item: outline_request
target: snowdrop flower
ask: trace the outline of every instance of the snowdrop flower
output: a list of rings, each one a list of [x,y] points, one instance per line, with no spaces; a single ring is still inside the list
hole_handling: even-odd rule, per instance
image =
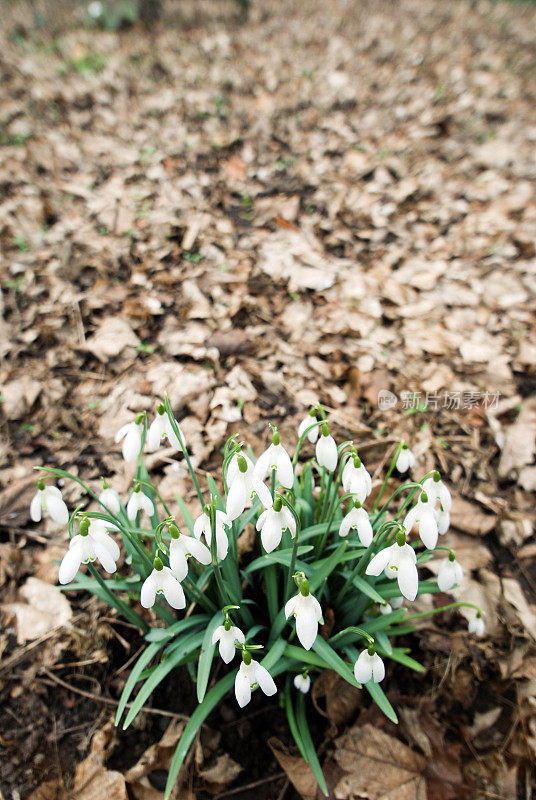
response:
[[[412,507],[404,519],[403,524],[406,531],[410,532],[417,521],[419,525],[419,535],[423,543],[428,549],[433,550],[436,546],[439,532],[437,519],[434,512],[433,503],[429,502],[427,494],[423,491],[420,496],[416,505]]]
[[[304,694],[306,694],[309,692],[311,684],[311,680],[309,675],[301,674],[297,674],[295,677],[293,682],[296,689],[297,689]]]
[[[176,448],[179,452],[183,451],[180,441],[173,429],[171,422],[165,410],[164,404],[160,403],[157,408],[157,413],[155,418],[148,429],[147,438],[147,446],[150,451],[154,451],[160,446],[162,439],[166,437],[172,447]],[[177,421],[175,420],[183,443],[185,442],[185,438],[181,429]]]
[[[300,438],[304,435],[306,430],[317,421],[315,409],[311,409],[309,413],[300,423],[298,429],[298,438]],[[315,425],[307,434],[307,438],[311,444],[315,444],[318,438],[320,425]]]
[[[339,535],[346,538],[351,528],[356,530],[360,541],[363,546],[367,547],[371,544],[373,537],[373,531],[368,514],[365,509],[361,507],[359,500],[356,500],[351,509],[342,520],[339,529]]]
[[[404,602],[404,597],[402,596],[397,596],[399,597],[395,597],[391,598],[390,603],[391,607],[395,610],[401,608]]]
[[[438,571],[437,581],[439,589],[443,592],[447,592],[455,586],[461,584],[463,580],[463,570],[460,564],[456,560],[453,552],[450,552],[448,559],[443,560]]]
[[[243,632],[237,627],[232,624],[227,614],[224,625],[217,627],[212,636],[212,644],[219,642],[219,652],[221,657],[225,663],[230,663],[234,656],[235,652],[235,640],[241,644],[245,644],[245,637]]]
[[[46,511],[51,519],[58,524],[63,525],[67,525],[69,518],[68,508],[62,498],[61,492],[56,486],[45,485],[42,479],[39,479],[37,483],[37,491],[32,500],[30,506],[30,516],[33,522],[38,522],[42,519],[42,511]]]
[[[130,521],[134,521],[139,511],[144,510],[149,517],[153,516],[155,509],[151,498],[142,492],[138,483],[132,493],[126,507],[127,516]]]
[[[171,570],[175,578],[180,581],[184,580],[188,571],[187,557],[192,556],[201,563],[206,565],[210,563],[211,559],[210,551],[204,544],[194,537],[182,534],[174,523],[168,525],[171,536],[169,548],[169,561]]]
[[[256,529],[261,532],[261,539],[263,547],[267,553],[271,552],[280,544],[283,530],[288,529],[293,539],[296,534],[296,523],[293,515],[285,504],[284,506],[280,495],[275,499],[273,507],[264,511],[259,517],[256,524]]]
[[[116,570],[116,562],[121,554],[119,548],[115,541],[108,535],[106,523],[101,520],[84,517],[79,523],[79,533],[70,539],[69,548],[60,565],[58,577],[59,583],[63,585],[72,582],[82,563],[86,564],[98,560],[106,572],[113,574]]]
[[[393,607],[388,603],[384,603],[386,604],[380,604],[379,611],[380,609],[380,614],[385,615],[391,614],[393,611]]]
[[[338,454],[336,442],[329,432],[328,424],[325,421],[322,426],[322,434],[316,444],[316,459],[320,467],[324,467],[330,472],[334,472],[337,466]]]
[[[238,704],[241,708],[248,704],[251,698],[251,690],[258,685],[266,696],[272,696],[277,692],[277,688],[273,679],[266,668],[259,663],[252,659],[250,653],[244,649],[242,656],[242,662],[235,678],[235,694]]]
[[[452,505],[452,498],[449,490],[445,484],[441,481],[440,473],[436,470],[433,476],[426,479],[423,483],[423,490],[427,495],[433,507],[437,501],[439,501],[443,511],[450,512]]]
[[[143,421],[143,414],[138,414],[133,422],[128,423],[120,428],[115,435],[115,442],[118,443],[123,439],[122,450],[122,454],[125,461],[130,462],[136,461],[141,451],[142,445]]]
[[[418,590],[418,575],[416,563],[416,554],[412,547],[406,543],[406,537],[404,531],[399,531],[394,544],[381,550],[373,557],[366,570],[366,574],[376,576],[385,571],[386,576],[392,579],[397,579],[400,591],[409,601],[414,601]]]
[[[485,624],[479,611],[475,616],[470,619],[468,625],[468,629],[469,633],[473,633],[479,638],[485,635]]]
[[[401,473],[403,473],[415,466],[416,461],[415,457],[413,453],[406,444],[403,444],[398,456],[395,466],[397,470]]]
[[[110,488],[103,478],[103,490],[99,496],[99,502],[111,512],[116,515],[120,513],[121,505],[120,497],[117,491]]]
[[[342,484],[345,491],[356,496],[359,501],[363,504],[372,489],[372,482],[371,477],[356,453],[349,458],[343,470],[342,477]]]
[[[103,12],[103,6],[101,0],[92,0],[87,7],[87,13],[92,19],[97,20],[102,16]]]
[[[180,583],[174,575],[169,567],[164,567],[161,559],[157,556],[154,560],[153,564],[154,568],[143,584],[141,589],[140,598],[141,605],[145,608],[150,608],[154,605],[157,594],[163,594],[170,606],[177,610],[185,608],[186,601],[184,592]]]
[[[280,441],[280,434],[275,427],[272,438],[272,443],[261,455],[257,461],[255,467],[255,472],[257,477],[262,480],[268,471],[275,469],[279,481],[281,485],[288,489],[292,488],[294,480],[294,471],[290,457]]]
[[[284,612],[287,619],[293,614],[296,619],[296,632],[299,640],[305,650],[310,650],[316,639],[318,631],[318,624],[322,617],[322,612],[320,604],[310,593],[308,579],[301,579],[299,593],[288,601],[285,606]]]
[[[216,552],[218,560],[224,560],[228,551],[228,538],[223,526],[229,526],[231,522],[226,513],[217,509],[215,523]],[[210,520],[210,507],[207,505],[201,515],[199,515],[194,524],[194,535],[198,540],[203,535],[208,546],[210,548],[212,534]]]
[[[268,509],[272,504],[272,497],[269,489],[255,473],[254,465],[248,457],[240,453],[235,455],[230,459],[227,475],[229,490],[227,496],[226,512],[229,519],[233,520],[240,516],[249,500],[256,494],[263,506]]]
[[[384,664],[380,656],[376,653],[373,645],[370,645],[368,649],[361,652],[355,665],[354,670],[355,679],[358,683],[365,684],[372,680],[375,684],[381,682],[385,676],[385,669]]]

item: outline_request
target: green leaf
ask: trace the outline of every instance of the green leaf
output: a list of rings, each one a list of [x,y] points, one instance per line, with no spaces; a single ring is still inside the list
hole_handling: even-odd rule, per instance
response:
[[[213,709],[233,686],[237,670],[235,669],[219,681],[206,695],[202,703],[196,708],[185,727],[172,759],[166,784],[165,795],[165,800],[168,800],[178,775],[180,768],[199,729]]]
[[[316,666],[322,669],[330,669],[329,664],[321,657],[302,648],[292,645],[286,645],[284,652],[285,656],[306,664]]]
[[[162,645],[158,643],[152,643],[145,649],[136,662],[126,682],[119,701],[115,719],[115,725],[117,726],[125,709],[134,688],[145,668],[156,654],[160,651]]]
[[[266,553],[256,559],[250,563],[244,572],[247,574],[267,567],[276,563],[282,564],[284,566],[289,567],[291,562],[292,552],[293,547],[282,550],[277,550],[270,553]],[[312,567],[304,562],[296,560],[296,569],[303,570],[307,574],[312,574]],[[313,550],[313,546],[299,546],[297,549],[299,555],[303,555]]]
[[[360,591],[368,597],[375,602],[382,604],[384,603],[384,598],[379,593],[367,580],[363,578],[358,575],[355,575],[352,581],[353,585]]]
[[[225,507],[223,503],[222,498],[216,483],[213,477],[209,472],[206,476],[207,485],[209,489],[211,495],[217,499],[217,506],[219,510],[224,510]]]
[[[212,643],[212,637],[214,632],[218,626],[223,624],[223,619],[221,611],[218,611],[212,618],[206,629],[202,642],[197,675],[197,694],[198,702],[201,704],[205,696],[208,684],[215,646]]]
[[[375,639],[375,643],[378,650],[380,650],[387,655],[391,656],[393,649],[390,641],[388,635],[382,630],[376,631]]]
[[[304,759],[307,760],[306,750],[297,726],[292,700],[292,694],[289,681],[288,680],[285,692],[285,709],[290,730],[301,754]]]
[[[283,654],[286,647],[286,641],[280,637],[274,643],[268,652],[260,663],[270,672],[276,665]]]
[[[195,632],[184,639],[181,647],[179,647],[166,658],[166,660],[160,663],[140,689],[128,713],[123,726],[123,730],[127,729],[145,703],[148,698],[153,691],[169,673],[173,669],[180,664],[190,653],[201,645],[203,638],[202,634]]]
[[[183,499],[176,493],[175,498],[180,510],[182,516],[189,530],[190,534],[193,534],[194,524],[194,519],[187,507]]]
[[[354,686],[359,688],[360,684],[356,681],[351,667],[346,663],[342,659],[335,651],[321,636],[318,635],[313,645],[313,650],[327,663],[330,668],[334,670],[349,683]]]
[[[299,691],[297,699],[297,707],[296,720],[298,729],[303,745],[305,753],[305,757],[310,766],[322,792],[326,796],[328,796],[328,791],[326,783],[316,752],[311,736],[306,716],[305,707],[305,695]]]
[[[426,668],[418,662],[406,654],[402,648],[392,648],[392,652],[386,651],[378,639],[378,645],[377,649],[379,653],[417,672],[422,673],[426,672]]]
[[[398,718],[391,704],[387,698],[383,690],[378,683],[374,683],[373,681],[370,681],[365,684],[365,687],[374,701],[385,715],[394,723],[398,723]]]
[[[317,563],[312,577],[309,581],[311,593],[314,593],[323,583],[339,563],[347,547],[347,542],[343,542],[331,556]]]
[[[208,614],[198,614],[175,622],[166,628],[153,628],[145,636],[146,641],[151,642],[163,642],[167,641],[180,633],[184,633],[188,629],[196,626],[203,627],[210,618]]]

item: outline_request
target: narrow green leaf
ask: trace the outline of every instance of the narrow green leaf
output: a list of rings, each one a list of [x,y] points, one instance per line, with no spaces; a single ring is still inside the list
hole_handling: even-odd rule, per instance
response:
[[[292,694],[289,681],[288,680],[285,692],[285,709],[290,729],[295,742],[303,758],[307,760],[306,750],[297,726],[292,700]]]
[[[286,645],[284,652],[285,656],[296,660],[305,664],[317,666],[322,669],[329,669],[330,667],[326,661],[318,655],[299,647],[291,645]]]
[[[136,662],[126,682],[121,695],[118,706],[115,719],[115,724],[117,727],[134,688],[145,668],[156,654],[161,650],[163,644],[157,643],[152,643],[144,650]]]
[[[335,651],[321,636],[318,635],[313,645],[313,650],[328,664],[330,668],[334,670],[350,684],[359,688],[359,685],[355,679],[353,671],[349,665],[342,660],[342,659]]]
[[[127,729],[145,703],[148,698],[153,691],[169,673],[173,669],[181,663],[191,652],[199,647],[202,643],[203,635],[196,632],[184,638],[181,648],[179,647],[167,657],[165,661],[161,662],[140,689],[128,713],[123,726],[123,730]]]
[[[209,678],[213,657],[215,647],[212,643],[212,636],[217,627],[223,624],[223,619],[221,611],[218,611],[212,618],[209,623],[204,634],[201,649],[197,674],[197,694],[198,702],[201,703],[205,696]]]
[[[311,593],[313,593],[323,584],[326,579],[336,567],[340,561],[347,547],[347,542],[343,542],[339,547],[330,557],[319,562],[321,566],[315,568],[312,578],[309,581]]]
[[[384,598],[378,592],[367,580],[363,578],[358,575],[355,575],[352,581],[353,585],[360,591],[375,602],[382,604],[384,603]]]
[[[286,646],[286,641],[280,638],[274,642],[269,651],[262,660],[261,663],[268,671],[272,671],[273,667],[276,665],[283,654]]]
[[[310,766],[322,792],[326,796],[328,796],[328,791],[326,783],[316,752],[311,736],[306,716],[305,707],[305,695],[299,691],[297,699],[296,721],[298,729],[305,751],[305,757]]]
[[[387,652],[378,640],[378,645],[377,649],[379,653],[417,672],[422,673],[426,672],[426,668],[421,664],[409,656],[400,648],[392,648],[392,652]]]
[[[198,730],[213,709],[233,686],[237,670],[235,669],[219,681],[206,695],[202,703],[196,708],[185,727],[172,759],[166,784],[165,795],[165,800],[168,800],[178,775],[179,771]]]
[[[199,614],[176,621],[167,628],[153,628],[145,636],[146,641],[151,642],[163,642],[168,641],[178,635],[193,627],[205,628],[204,627],[210,616],[206,614]]]
[[[396,724],[398,723],[398,718],[391,704],[387,698],[383,690],[379,684],[372,681],[365,683],[365,687],[374,701],[380,709],[390,720]]]
[[[190,534],[193,534],[194,524],[194,519],[187,507],[183,499],[176,493],[175,498],[180,510],[182,516],[186,524]]]
[[[292,552],[292,548],[288,548],[284,550],[277,550],[270,553],[266,553],[256,559],[250,563],[244,572],[247,574],[267,567],[276,563],[282,564],[284,566],[289,567],[291,562]],[[296,560],[296,569],[301,569],[308,574],[312,574],[312,567],[304,562]],[[297,549],[298,555],[303,555],[313,550],[313,546],[299,546]]]

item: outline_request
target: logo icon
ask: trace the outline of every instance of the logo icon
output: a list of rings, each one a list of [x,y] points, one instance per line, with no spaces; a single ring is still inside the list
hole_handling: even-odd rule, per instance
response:
[[[380,410],[387,410],[396,407],[398,400],[396,395],[392,392],[386,389],[381,389],[378,393],[378,406]]]

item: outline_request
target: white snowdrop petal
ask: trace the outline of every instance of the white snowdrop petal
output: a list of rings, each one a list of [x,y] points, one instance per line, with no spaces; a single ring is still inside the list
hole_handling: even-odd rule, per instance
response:
[[[311,681],[309,675],[305,676],[301,674],[297,674],[294,679],[294,684],[295,688],[302,692],[304,694],[308,693],[310,689]]]
[[[101,540],[94,541],[94,550],[97,558],[105,571],[109,573],[116,573],[116,564],[106,544]]]
[[[230,663],[232,660],[235,654],[234,635],[231,628],[229,632],[225,631],[222,635],[219,642],[219,650],[222,660],[226,663]]]
[[[277,477],[282,486],[288,489],[292,488],[294,481],[294,473],[291,460],[285,449],[280,444],[277,456]]]
[[[164,429],[167,436],[169,442],[171,446],[178,450],[179,452],[183,452],[183,448],[179,439],[173,428],[169,419],[166,414],[165,424]],[[181,438],[184,445],[186,447],[186,442],[184,434],[180,426],[176,420],[175,420]]]
[[[217,558],[222,561],[227,557],[229,543],[228,538],[224,530],[221,526],[216,526],[216,540]]]
[[[288,600],[285,605],[284,614],[287,619],[295,612],[298,599],[298,594]]]
[[[241,666],[237,673],[235,680],[235,696],[239,706],[242,708],[250,702],[251,696],[251,689],[249,677],[244,672]]]
[[[64,501],[54,493],[48,493],[46,501],[47,510],[49,515],[53,521],[60,525],[66,525],[69,520],[69,513],[66,505]]]
[[[259,686],[266,696],[271,696],[277,692],[277,687],[272,677],[266,668],[257,662],[252,662],[255,667],[255,677]]]
[[[438,528],[436,520],[432,510],[430,509],[421,514],[419,525],[419,535],[423,543],[428,549],[433,550],[437,544],[438,534]]]
[[[211,641],[212,645],[215,645],[219,641],[225,630],[224,626],[220,625],[214,630]]]
[[[268,509],[272,507],[273,501],[271,493],[267,486],[257,477],[253,477],[252,482],[252,488],[255,492],[260,502],[261,502],[265,509]]]
[[[261,540],[264,548],[267,553],[271,552],[278,546],[281,541],[282,535],[281,525],[277,514],[271,510],[271,512],[265,519],[261,532]]]
[[[296,630],[298,638],[305,650],[310,650],[317,636],[318,630],[318,622],[313,605],[308,604],[302,604],[296,616]]]
[[[135,425],[129,429],[123,441],[122,450],[122,454],[125,461],[131,463],[137,460],[141,447],[141,438],[139,430],[139,426]]]
[[[169,569],[164,567],[162,581],[162,588],[165,598],[169,605],[176,609],[184,609],[186,603],[183,589],[179,582],[174,577]]]
[[[402,524],[409,534],[417,521],[418,507],[416,504],[407,514],[404,519]]]
[[[232,629],[234,637],[237,640],[241,643],[245,643],[245,636],[241,629],[235,626],[232,626],[231,630]]]
[[[145,608],[150,608],[154,605],[156,597],[156,590],[157,588],[154,574],[155,570],[147,577],[142,586],[140,596],[141,605]]]
[[[103,545],[107,549],[114,561],[118,560],[120,556],[120,549],[116,542],[111,537],[108,533],[101,529],[94,529],[94,525],[90,525],[90,530],[89,534],[94,541]]]
[[[407,599],[413,602],[417,596],[418,588],[418,573],[416,565],[409,556],[405,555],[399,559],[398,568],[398,585],[401,592]]]
[[[185,546],[190,554],[199,562],[206,565],[210,563],[211,559],[210,550],[204,544],[193,537],[181,535],[181,539],[186,540]]]
[[[133,493],[128,501],[126,509],[127,513],[127,517],[131,522],[134,521],[139,510],[139,503],[137,497],[137,493]]]
[[[372,679],[372,669],[371,658],[367,651],[361,651],[354,668],[354,675],[357,682],[363,684],[365,684]]]
[[[161,415],[157,415],[149,427],[146,439],[147,448],[151,451],[156,450],[160,445],[164,427],[161,421]]]
[[[71,544],[67,552],[63,558],[59,568],[58,579],[59,583],[63,585],[70,583],[76,575],[80,566],[82,559],[82,548],[81,543],[76,543],[72,546],[72,539]]]
[[[271,449],[274,445],[270,445],[270,447],[261,454],[258,459],[255,465],[254,470],[256,476],[262,480],[266,474],[270,466],[272,453]]]
[[[242,476],[238,475],[230,486],[227,497],[226,510],[228,517],[233,520],[240,516],[245,507],[247,499],[247,492],[245,482]]]
[[[169,561],[171,570],[175,578],[179,581],[183,581],[188,572],[187,558],[182,548],[176,545],[177,540],[172,540],[170,544],[170,550]]]
[[[115,443],[119,443],[120,440],[127,434],[131,427],[133,423],[132,422],[124,425],[118,430],[116,434],[114,439]]]
[[[37,522],[41,521],[42,515],[42,506],[41,493],[39,489],[32,499],[30,506],[30,516],[32,521]]]
[[[373,539],[373,530],[368,515],[363,509],[359,509],[358,512],[357,531],[359,540],[363,546],[368,547],[371,543]]]
[[[376,652],[372,657],[372,677],[375,683],[379,683],[384,679],[385,675],[385,667],[383,661],[379,655]]]
[[[208,517],[204,512],[196,518],[194,524],[194,528],[193,532],[195,537],[200,540],[202,534],[203,534],[206,526],[209,521]]]
[[[391,547],[389,547],[381,550],[374,556],[367,567],[366,572],[367,575],[379,576],[383,570],[387,567],[391,556]]]
[[[139,501],[142,508],[150,518],[155,512],[154,505],[151,499],[145,494],[140,492],[140,499]]]

